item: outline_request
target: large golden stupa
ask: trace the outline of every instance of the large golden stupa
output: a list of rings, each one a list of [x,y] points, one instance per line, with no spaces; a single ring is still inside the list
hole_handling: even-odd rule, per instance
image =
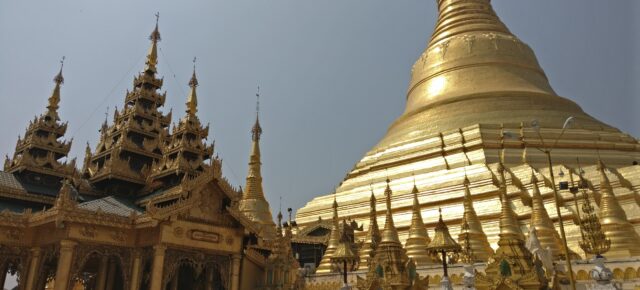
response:
[[[335,194],[340,217],[354,220],[369,227],[371,185],[378,200],[382,200],[387,177],[395,194],[391,206],[402,244],[407,238],[412,219],[413,189],[415,179],[422,216],[431,236],[438,219],[438,207],[442,208],[444,220],[455,234],[459,234],[463,216],[466,185],[485,234],[493,249],[497,247],[501,206],[498,167],[505,166],[507,198],[525,234],[531,226],[532,216],[548,216],[553,223],[544,229],[557,229],[559,225],[553,195],[553,185],[545,149],[550,149],[556,186],[561,197],[560,208],[571,250],[584,258],[584,253],[579,246],[580,235],[573,196],[567,188],[578,186],[579,175],[584,176],[599,205],[603,227],[612,241],[610,257],[640,255],[624,241],[637,239],[640,226],[640,166],[635,165],[640,159],[640,145],[637,139],[588,115],[574,102],[555,93],[530,47],[511,33],[494,11],[489,0],[437,0],[439,17],[427,48],[413,65],[404,112],[389,128],[383,139],[359,161],[340,184]],[[334,195],[323,195],[315,198],[298,211],[296,220],[301,227],[316,224],[319,216],[326,220],[331,218]],[[558,249],[558,234],[549,230],[537,232],[541,240],[553,249]],[[608,178],[616,204],[600,203],[600,192],[609,186],[601,183]],[[382,223],[386,205],[381,202],[378,206],[378,223]],[[608,167],[605,171],[598,171],[599,159]],[[606,224],[613,220],[624,225],[610,226],[608,231]],[[541,196],[543,206],[531,200]],[[622,217],[609,220],[606,215]],[[564,122],[572,116],[572,122]]]

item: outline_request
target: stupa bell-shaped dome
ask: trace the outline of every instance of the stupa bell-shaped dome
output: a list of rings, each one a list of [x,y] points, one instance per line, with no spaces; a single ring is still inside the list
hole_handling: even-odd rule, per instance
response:
[[[418,136],[435,134],[475,124],[527,123],[540,117],[541,127],[559,127],[568,116],[574,116],[583,127],[609,127],[584,113],[576,103],[558,96],[551,87],[531,48],[511,33],[494,11],[489,0],[437,0],[439,13],[438,21],[428,46],[413,66],[404,114],[393,123],[386,135],[377,147],[385,147]]]

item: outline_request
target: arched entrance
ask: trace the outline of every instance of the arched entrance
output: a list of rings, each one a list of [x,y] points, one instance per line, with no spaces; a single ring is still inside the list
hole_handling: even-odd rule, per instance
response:
[[[180,260],[175,266],[172,274],[168,278],[165,290],[226,290],[227,281],[226,281],[221,274],[220,267],[215,263],[211,263],[201,264],[185,258]]]
[[[98,252],[92,252],[80,261],[78,269],[72,279],[73,279],[71,284],[74,290],[126,290],[125,279],[123,273],[122,262],[120,257],[116,255],[110,255]]]

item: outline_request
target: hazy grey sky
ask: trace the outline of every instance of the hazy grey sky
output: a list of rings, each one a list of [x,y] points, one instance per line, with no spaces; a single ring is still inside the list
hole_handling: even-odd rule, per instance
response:
[[[0,154],[13,154],[17,134],[23,134],[29,120],[43,111],[53,86],[52,79],[57,71],[59,58],[66,55],[60,114],[62,119],[69,122],[68,138],[75,138],[71,155],[82,161],[85,141],[95,145],[106,108],[122,107],[125,90],[131,87],[133,76],[142,69],[156,10],[160,12],[161,49],[159,68],[168,96],[165,112],[173,107],[175,120],[183,115],[193,56],[198,58],[200,117],[203,122],[211,122],[211,135],[216,141],[216,150],[224,160],[224,174],[236,185],[244,184],[250,147],[250,128],[254,119],[255,88],[260,84],[262,95],[261,121],[264,131],[262,144],[264,187],[274,213],[278,211],[278,197],[283,196],[283,207],[299,208],[314,196],[329,193],[348,171],[385,133],[388,126],[403,110],[411,66],[424,49],[435,23],[436,7],[434,0],[340,0],[306,1],[297,0],[159,1],[4,1],[0,2],[0,137]],[[511,30],[534,49],[556,92],[579,103],[586,112],[635,136],[640,136],[640,60],[637,55],[640,48],[640,3],[636,1],[538,0],[533,1],[495,0],[495,9]]]

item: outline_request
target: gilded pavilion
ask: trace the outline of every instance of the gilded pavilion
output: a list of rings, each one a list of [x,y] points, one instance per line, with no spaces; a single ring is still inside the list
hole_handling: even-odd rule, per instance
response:
[[[53,289],[144,290],[205,289],[209,290],[276,289],[296,283],[298,264],[293,258],[290,245],[290,232],[283,233],[281,227],[276,228],[262,190],[260,140],[262,130],[257,118],[252,131],[252,148],[245,190],[231,185],[223,175],[221,160],[214,151],[213,143],[208,141],[209,127],[203,125],[198,117],[197,78],[195,68],[188,84],[190,88],[184,115],[171,127],[172,115],[161,112],[167,96],[162,92],[163,80],[158,74],[158,45],[161,38],[156,21],[144,68],[133,80],[133,87],[125,93],[123,107],[115,110],[112,123],[105,121],[99,130],[99,141],[93,147],[87,144],[83,164],[65,160],[73,143],[65,140],[67,125],[58,114],[63,80],[62,69],[54,78],[55,85],[44,113],[30,121],[24,136],[18,138],[13,156],[7,156],[0,180],[0,272],[17,275],[18,289],[33,290]],[[1,275],[0,285],[4,285],[6,275]]]

